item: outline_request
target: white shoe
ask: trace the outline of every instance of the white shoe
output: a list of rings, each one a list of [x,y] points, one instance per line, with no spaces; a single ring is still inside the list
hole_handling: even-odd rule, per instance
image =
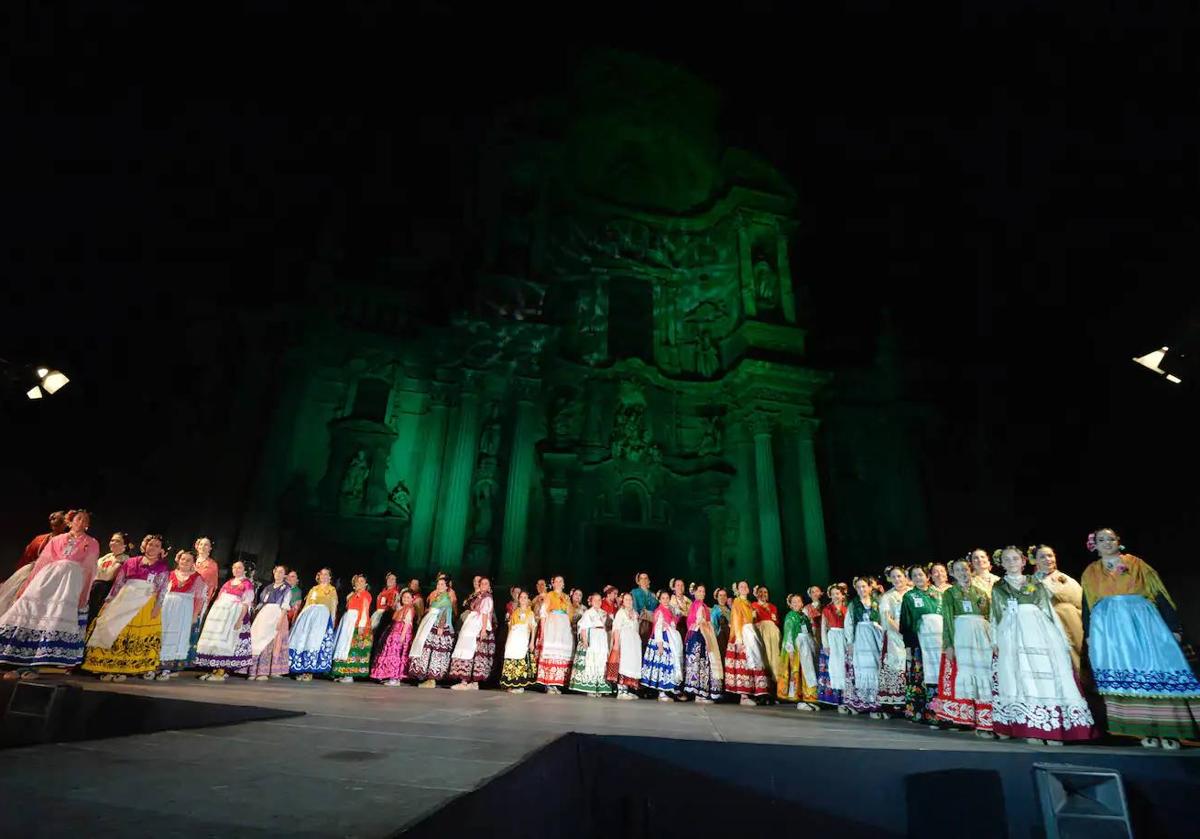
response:
[[[627,701],[636,699],[635,695],[627,691],[625,692],[621,692],[617,694],[617,699],[620,700]]]
[[[171,674],[168,672],[164,672],[157,675],[157,681],[167,681],[171,678]]]
[[[713,704],[713,700],[711,700],[706,698],[698,697],[695,699],[695,703],[705,705]]]
[[[384,686],[394,687],[399,685],[401,683],[395,679],[389,679],[383,682]]]
[[[975,734],[982,739],[994,739],[994,732],[976,729]]]
[[[1162,748],[1169,750],[1179,750],[1181,747],[1179,740],[1168,738],[1162,738],[1161,741]]]
[[[672,701],[670,697],[665,693],[660,691],[656,701],[663,702],[668,702]]]
[[[345,676],[337,680],[343,684],[348,684],[353,683],[354,679],[350,676]]]
[[[797,710],[804,711],[812,711],[817,710],[810,704],[805,702],[801,702],[796,705]]]
[[[547,687],[546,693],[549,695],[560,695],[561,691],[558,687],[554,686]]]
[[[125,674],[114,674],[112,678],[112,682],[124,682],[127,678]]]
[[[1159,738],[1153,737],[1141,738],[1141,746],[1148,748],[1156,748],[1161,746],[1161,742]]]
[[[744,695],[740,699],[739,704],[746,707],[757,706],[757,704],[751,697]]]
[[[1054,747],[1060,747],[1063,745],[1063,741],[1057,740],[1052,740],[1048,739],[1043,741],[1044,745]]]
[[[466,690],[469,686],[465,683],[460,682],[451,686],[450,690]]]

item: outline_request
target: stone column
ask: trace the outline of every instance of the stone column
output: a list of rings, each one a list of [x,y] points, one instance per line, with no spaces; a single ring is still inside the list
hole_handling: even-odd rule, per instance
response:
[[[751,417],[751,429],[754,438],[755,466],[763,581],[777,598],[784,588],[784,567],[780,518],[775,473],[772,440],[772,424],[767,416],[757,414]]]
[[[408,561],[410,573],[424,576],[429,570],[430,552],[440,488],[448,411],[447,396],[440,388],[431,392],[429,413],[421,429],[424,440],[420,477],[413,490],[415,496],[408,550]]]
[[[817,420],[811,419],[801,423],[797,436],[799,456],[803,528],[808,578],[805,584],[826,586],[829,581],[829,569],[823,511],[813,436],[817,427]]]
[[[470,494],[478,445],[480,412],[478,395],[475,390],[470,376],[463,384],[458,420],[448,453],[446,484],[441,495],[438,513],[433,555],[435,567],[454,577],[461,568],[471,503]]]
[[[531,479],[533,474],[537,424],[533,399],[534,383],[519,383],[518,387],[514,428],[510,452],[503,521],[502,546],[499,581],[507,585],[512,585],[519,581],[525,558]]]
[[[786,231],[778,230],[776,262],[777,273],[780,285],[779,296],[781,307],[785,320],[789,323],[796,323],[796,310],[788,250],[788,239]]]
[[[739,268],[741,279],[742,306],[745,316],[749,318],[755,317],[757,313],[757,302],[750,243],[749,220],[739,215],[735,221],[737,233]]]

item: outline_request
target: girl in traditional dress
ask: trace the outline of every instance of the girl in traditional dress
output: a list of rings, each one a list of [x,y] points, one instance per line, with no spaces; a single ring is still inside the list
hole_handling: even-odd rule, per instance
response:
[[[202,627],[204,610],[208,600],[207,585],[195,568],[195,557],[192,551],[184,549],[177,552],[175,559],[175,569],[169,574],[167,591],[164,596],[162,614],[162,646],[160,652],[160,671],[156,677],[161,681],[170,680],[172,673],[186,669],[193,664]]]
[[[571,628],[571,603],[563,592],[564,584],[562,576],[554,576],[551,581],[552,589],[543,599],[539,620],[542,638],[541,652],[538,661],[538,683],[545,686],[548,694],[557,695],[567,683],[573,651]]]
[[[945,593],[951,586],[949,572],[945,563],[939,562],[934,562],[929,567],[928,574],[932,589],[940,595]]]
[[[956,726],[974,728],[980,737],[992,738],[992,635],[989,621],[990,599],[973,581],[969,561],[965,558],[953,561],[950,570],[956,584],[942,595],[943,641],[935,711],[939,719]]]
[[[692,600],[685,592],[685,583],[683,579],[675,578],[670,581],[669,589],[671,593],[669,605],[676,617],[676,630],[682,634],[687,632],[687,618],[691,608]]]
[[[373,637],[371,659],[372,667],[383,646],[399,598],[398,577],[390,571],[385,574],[385,587],[376,595],[375,609],[371,616],[372,633]]]
[[[1081,579],[1084,598],[1083,618],[1092,673],[1107,711],[1107,725],[1109,733],[1139,737],[1143,746],[1178,749],[1180,739],[1200,739],[1200,684],[1181,650],[1182,629],[1174,603],[1156,571],[1138,556],[1126,554],[1115,531],[1105,527],[1089,535],[1088,548],[1097,552],[1100,558],[1086,568]]]
[[[305,599],[303,608],[291,629],[289,639],[289,672],[296,675],[296,681],[312,681],[314,674],[328,674],[332,665],[334,641],[333,632],[338,600],[336,589],[331,585],[332,573],[329,568],[321,568],[317,574],[316,585],[311,588]]]
[[[843,705],[843,694],[846,678],[846,641],[844,627],[846,608],[847,587],[844,582],[829,585],[828,591],[831,601],[822,611],[821,634],[821,651],[819,655],[819,672],[818,703],[836,707],[840,713],[848,713],[848,709]]]
[[[722,662],[724,661],[730,636],[730,620],[731,612],[729,602],[729,594],[725,588],[719,586],[714,593],[715,603],[711,611],[711,620],[717,640],[717,644]]]
[[[212,540],[206,536],[202,536],[194,541],[194,548],[196,552],[196,569],[205,581],[208,592],[208,603],[206,607],[211,605],[217,596],[220,590],[219,578],[220,574],[219,564],[211,555],[213,548]]]
[[[125,533],[117,532],[111,535],[109,543],[110,552],[99,558],[95,577],[92,584],[88,604],[88,626],[94,621],[103,605],[112,586],[112,582],[118,570],[128,558],[128,548],[129,538]]]
[[[231,565],[231,577],[222,587],[219,595],[209,608],[197,647],[195,661],[196,667],[211,669],[211,673],[200,676],[199,680],[219,682],[225,681],[229,671],[242,672],[248,669],[252,659],[251,630],[255,591],[254,581],[248,575],[245,563],[239,560]]]
[[[885,712],[902,712],[906,703],[905,672],[906,662],[905,646],[899,623],[903,597],[910,584],[904,569],[898,566],[890,566],[884,572],[892,587],[879,598],[881,624],[885,636],[879,674],[879,701]]]
[[[124,681],[127,675],[141,675],[145,678],[152,678],[159,668],[162,639],[161,606],[167,588],[170,571],[163,557],[163,537],[153,533],[141,541],[141,555],[128,559],[118,571],[107,599],[89,635],[83,669],[100,675],[101,681]]]
[[[1035,579],[1045,585],[1050,592],[1052,605],[1068,641],[1075,674],[1078,678],[1084,637],[1082,617],[1082,601],[1083,593],[1081,585],[1071,577],[1058,570],[1055,551],[1048,545],[1041,544],[1031,548],[1029,554],[1036,564]]]
[[[748,599],[750,585],[743,579],[734,585],[736,596],[730,608],[730,634],[724,662],[725,678],[725,690],[740,697],[740,704],[744,706],[756,706],[755,697],[768,695],[769,689],[768,677],[765,669],[765,657],[760,636],[754,626],[755,612]]]
[[[281,564],[272,568],[272,582],[263,586],[258,595],[255,615],[251,627],[251,661],[248,672],[248,679],[260,681],[286,676],[290,670],[288,613],[291,607],[292,587],[287,581],[287,568]]]
[[[790,610],[785,618],[781,639],[780,675],[778,680],[777,693],[780,700],[797,703],[797,710],[817,711],[817,669],[816,652],[811,622],[804,612],[803,596],[791,593],[786,600]]]
[[[406,675],[408,662],[416,620],[415,598],[410,590],[406,589],[401,592],[391,620],[389,630],[384,638],[382,647],[377,656],[371,672],[371,677],[390,687],[398,686]]]
[[[452,651],[455,645],[455,631],[453,623],[454,602],[451,596],[448,577],[439,573],[434,589],[427,602],[427,610],[416,631],[410,651],[408,676],[419,681],[422,688],[435,688],[439,680],[445,679],[449,671]]]
[[[671,595],[665,590],[659,592],[659,605],[655,612],[651,636],[645,648],[642,665],[641,686],[658,692],[658,700],[665,702],[672,701],[670,694],[677,691],[682,681],[682,674],[677,666],[677,656],[672,647],[673,635],[679,635],[674,629],[675,615],[669,604]]]
[[[643,644],[649,639],[653,622],[653,615],[658,605],[657,597],[650,589],[650,576],[645,572],[640,572],[635,575],[635,587],[632,591],[634,606],[639,614],[639,631],[642,638]]]
[[[640,626],[640,617],[635,607],[632,593],[623,593],[621,600],[621,607],[613,619],[611,647],[606,669],[606,681],[616,686],[618,700],[632,700],[637,698],[636,692],[640,687],[641,666],[643,654]]]
[[[1028,560],[1024,552],[1014,546],[1009,546],[998,552],[1000,564],[1007,574],[993,587],[990,612],[996,656],[993,704],[993,728],[998,738],[1025,737],[1028,742],[1049,745],[1092,739],[1096,736],[1093,717],[1079,689],[1071,663],[1068,643],[1054,613],[1049,589],[1025,573]]]
[[[751,604],[755,613],[755,629],[759,634],[764,652],[768,682],[768,693],[774,693],[776,677],[780,671],[780,654],[781,638],[779,628],[779,617],[777,607],[769,601],[769,592],[766,586],[759,585],[754,589],[756,600]]]
[[[694,696],[696,704],[710,704],[719,699],[723,691],[724,669],[715,631],[712,626],[710,609],[705,602],[706,588],[703,584],[696,584],[693,590],[693,601],[687,617],[687,634],[684,641],[685,661],[683,691]]]
[[[304,593],[299,584],[299,573],[294,569],[290,569],[285,579],[290,588],[289,603],[287,614],[289,623],[289,627],[294,627],[296,621],[300,613],[304,606]]]
[[[971,571],[971,583],[979,589],[990,598],[991,589],[1001,578],[992,572],[993,564],[991,556],[983,548],[975,548],[967,557]]]
[[[583,591],[578,588],[573,588],[570,592],[571,609],[570,612],[571,628],[573,637],[577,636],[577,624],[588,607],[583,602]]]
[[[536,682],[536,667],[533,657],[533,649],[535,644],[537,620],[532,608],[529,593],[521,590],[517,596],[517,605],[508,618],[508,632],[505,645],[501,676],[500,686],[512,694],[520,694]]]
[[[912,586],[902,597],[900,628],[906,650],[905,685],[905,715],[911,722],[937,726],[932,700],[935,696],[941,653],[943,622],[941,611],[941,593],[930,584],[925,568],[915,564],[907,570]]]
[[[880,622],[879,602],[874,577],[856,577],[853,582],[856,597],[852,599],[848,607],[844,626],[847,650],[843,704],[852,714],[867,713],[874,718],[884,718],[879,701],[879,668],[882,660],[883,632]]]
[[[371,618],[373,601],[365,575],[355,574],[352,578],[352,592],[347,595],[346,609],[335,637],[334,654],[330,676],[341,683],[352,683],[356,677],[369,677],[372,642]]]
[[[815,640],[819,641],[821,637],[821,624],[824,593],[820,586],[813,585],[808,588],[806,593],[811,602],[805,605],[802,610],[809,619],[812,629],[812,634]]]
[[[481,575],[477,580],[477,592],[471,603],[470,610],[463,619],[458,639],[452,654],[449,678],[460,680],[458,684],[451,687],[456,690],[478,689],[479,685],[490,677],[494,664],[495,647],[494,616],[494,605],[489,578]]]
[[[607,613],[601,608],[602,596],[598,593],[592,593],[588,599],[589,607],[584,611],[577,624],[578,640],[569,689],[593,697],[611,695],[614,691],[605,679],[609,650],[607,626]]]
[[[0,616],[0,662],[19,667],[4,678],[35,678],[38,666],[75,667],[83,658],[89,594],[99,552],[99,542],[85,532],[90,524],[90,513],[78,509],[69,520],[69,530],[46,540],[15,600]]]
[[[535,583],[534,593],[532,597],[531,605],[536,621],[536,632],[534,641],[533,658],[536,670],[537,663],[540,659],[544,626],[539,617],[542,613],[542,607],[548,587],[545,579],[538,579]]]

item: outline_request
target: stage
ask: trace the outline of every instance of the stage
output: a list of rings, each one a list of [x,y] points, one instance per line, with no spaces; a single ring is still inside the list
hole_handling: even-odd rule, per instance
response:
[[[1034,761],[1116,768],[1126,776],[1127,793],[1156,832],[1171,832],[1162,803],[1188,794],[1200,779],[1200,749],[1173,753],[1130,746],[1035,747],[1024,743],[983,741],[967,733],[941,733],[900,721],[797,712],[792,705],[746,709],[735,704],[704,706],[527,693],[518,697],[491,690],[472,692],[295,681],[205,683],[188,674],[167,683],[135,681],[109,685],[87,677],[46,677],[38,682],[78,685],[94,700],[164,699],[233,706],[241,714],[282,717],[117,737],[0,750],[0,795],[8,835],[199,836],[219,833],[384,836],[409,827],[416,836],[480,825],[491,835],[593,835],[569,814],[561,832],[535,825],[560,802],[583,797],[593,823],[611,816],[625,826],[658,823],[644,800],[633,811],[618,813],[605,802],[631,799],[625,780],[642,786],[658,775],[682,786],[674,815],[716,829],[705,813],[706,802],[736,821],[731,805],[742,794],[768,822],[772,807],[810,824],[843,824],[842,835],[907,833],[906,801],[924,795],[911,779],[928,775],[935,805],[958,813],[960,792],[992,786],[996,794],[973,797],[968,812],[1006,819],[1012,835],[1026,835],[1030,815],[1015,812]],[[800,801],[811,792],[822,804]]]

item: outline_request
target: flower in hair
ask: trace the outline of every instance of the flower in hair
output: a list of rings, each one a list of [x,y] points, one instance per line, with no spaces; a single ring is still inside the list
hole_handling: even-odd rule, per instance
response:
[[[1089,532],[1086,543],[1086,547],[1089,552],[1096,550],[1096,536],[1095,532]]]

